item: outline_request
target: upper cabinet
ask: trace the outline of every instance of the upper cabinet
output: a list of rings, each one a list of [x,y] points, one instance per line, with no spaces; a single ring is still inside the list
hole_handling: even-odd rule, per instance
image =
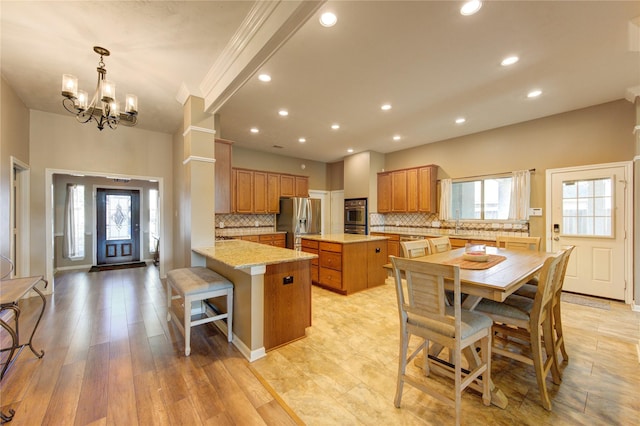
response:
[[[431,165],[414,168],[378,173],[378,213],[393,213],[421,212],[432,213],[436,211],[436,188],[437,166]]]
[[[233,212],[247,214],[279,213],[279,197],[308,197],[308,177],[237,168],[233,168],[232,177],[232,198]]]
[[[232,209],[232,146],[233,142],[221,139],[215,139],[215,213],[218,214],[224,214],[231,213]]]
[[[303,176],[284,174],[280,174],[280,197],[308,197],[309,184],[308,183],[308,176]]]

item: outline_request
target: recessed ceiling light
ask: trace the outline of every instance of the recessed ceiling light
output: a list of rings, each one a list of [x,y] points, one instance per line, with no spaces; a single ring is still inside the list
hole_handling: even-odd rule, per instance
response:
[[[511,56],[504,58],[501,63],[502,66],[507,66],[512,65],[518,62],[519,61],[519,57],[517,56]]]
[[[393,138],[394,141],[399,141],[401,138],[401,136],[399,135],[394,135]]]
[[[263,82],[270,82],[271,80],[271,76],[267,74],[260,74],[258,77],[259,80]]]
[[[337,18],[335,14],[330,12],[324,12],[320,17],[320,24],[325,27],[331,27],[335,25],[337,21]]]
[[[350,148],[348,149],[347,150],[348,153],[352,153],[355,151],[351,148]]]
[[[472,0],[463,4],[463,5],[460,10],[460,13],[465,16],[473,15],[474,14],[479,11],[482,6],[482,2],[478,0]]]
[[[283,110],[279,110],[278,114],[284,117],[289,115],[287,114],[289,114],[287,110],[281,109]]]
[[[298,139],[299,143],[304,143],[306,142],[306,138],[302,137]]]
[[[529,98],[534,98],[539,97],[542,93],[542,91],[538,89],[536,89],[531,91],[527,94],[528,99]]]
[[[250,129],[250,132],[255,134],[259,133],[259,129],[254,127]]]
[[[383,104],[381,107],[382,110],[386,111],[391,109],[393,107],[389,104]]]
[[[458,124],[462,124],[467,121],[466,120],[464,117],[458,117],[460,118],[456,118],[455,123]]]
[[[333,130],[338,130],[340,127],[340,125],[336,123],[334,124],[332,124],[331,127]]]

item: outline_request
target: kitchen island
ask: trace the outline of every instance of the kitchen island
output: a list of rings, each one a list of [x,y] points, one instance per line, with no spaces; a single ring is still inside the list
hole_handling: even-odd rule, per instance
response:
[[[318,255],[318,259],[313,261],[311,267],[311,274],[312,280],[315,284],[345,295],[372,287],[384,284],[387,274],[383,267],[387,260],[387,237],[351,234],[330,234],[326,235],[306,235],[302,237],[302,250],[309,253]]]
[[[311,277],[310,268],[311,260],[317,257],[313,254],[240,240],[216,241],[215,246],[193,249],[198,264],[192,266],[205,266],[234,282],[233,330],[233,343],[250,362],[265,356],[266,351],[304,337],[306,328],[311,325]]]

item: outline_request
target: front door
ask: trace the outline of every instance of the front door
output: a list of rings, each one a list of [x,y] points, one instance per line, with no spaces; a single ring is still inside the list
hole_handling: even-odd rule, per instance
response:
[[[575,246],[567,268],[563,290],[590,295],[620,300],[625,300],[625,283],[626,267],[629,260],[626,247],[627,234],[625,213],[631,200],[627,198],[626,184],[630,180],[625,165],[609,165],[591,166],[580,169],[549,171],[551,179],[551,250],[555,251],[571,245]]]
[[[139,245],[139,227],[140,219],[139,190],[104,189],[100,187],[97,191],[97,265],[134,262],[140,260]]]

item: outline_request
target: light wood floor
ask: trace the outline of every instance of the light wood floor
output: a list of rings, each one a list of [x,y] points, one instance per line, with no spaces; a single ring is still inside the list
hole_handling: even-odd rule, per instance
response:
[[[36,359],[27,347],[0,383],[0,407],[5,414],[12,408],[16,413],[10,425],[34,425],[38,424],[67,425],[109,424],[136,425],[168,424],[179,425],[294,425],[299,422],[259,380],[248,363],[212,324],[193,328],[191,357],[184,357],[183,338],[175,326],[166,322],[166,294],[155,267],[140,268],[92,273],[68,272],[56,276],[55,294],[47,297],[45,316],[34,339],[36,350],[45,349],[44,358]],[[40,297],[21,301],[22,312],[20,326],[23,339],[28,337],[36,310],[41,306]]]
[[[305,423],[309,425],[436,425],[451,423],[451,409],[406,385],[401,410],[393,407],[398,349],[397,310],[393,285],[386,285],[344,297],[313,286],[313,324],[304,339],[268,353],[266,357],[249,365],[214,326],[208,325],[193,328],[191,357],[184,358],[181,336],[173,325],[166,325],[165,292],[154,267],[94,273],[67,272],[56,277],[56,294],[49,297],[44,321],[35,338],[35,348],[45,350],[44,358],[37,360],[27,348],[0,384],[0,407],[5,413],[11,408],[17,412],[11,424],[81,424],[185,424],[240,425]],[[463,397],[463,424],[530,425],[621,425],[638,424],[640,377],[637,348],[640,337],[640,313],[632,312],[625,304],[596,300],[593,307],[563,302],[563,310],[569,362],[562,365],[563,381],[559,387],[548,381],[554,411],[546,412],[540,404],[533,368],[495,356],[492,371],[495,384],[504,391],[510,401],[506,410],[483,406],[479,395],[470,390]],[[23,300],[22,333],[29,331],[29,314],[38,307],[38,298]],[[445,393],[451,384],[436,378]]]

